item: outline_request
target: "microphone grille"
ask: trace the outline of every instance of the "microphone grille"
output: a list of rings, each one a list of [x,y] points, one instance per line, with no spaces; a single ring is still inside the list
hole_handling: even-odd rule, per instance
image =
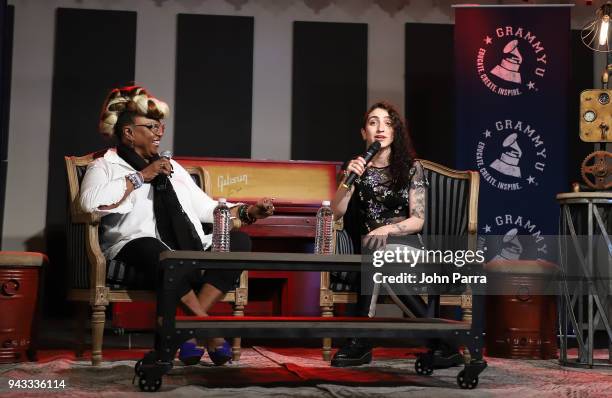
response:
[[[160,152],[160,157],[167,158],[167,159],[171,159],[173,155],[172,151],[168,150],[167,150]]]

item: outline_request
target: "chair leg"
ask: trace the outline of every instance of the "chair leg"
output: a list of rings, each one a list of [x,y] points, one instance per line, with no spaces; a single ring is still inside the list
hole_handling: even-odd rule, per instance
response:
[[[102,352],[103,338],[105,321],[105,317],[106,305],[97,305],[99,306],[92,305],[92,318],[91,322],[92,334],[92,365],[96,366],[101,364],[102,358]]]
[[[77,309],[75,331],[76,342],[75,349],[75,354],[77,358],[82,358],[85,350],[85,333],[87,317],[87,312],[89,305],[83,302],[76,302]]]
[[[241,337],[237,337],[232,340],[232,361],[239,361],[241,356]],[[244,306],[242,305],[234,305],[233,317],[234,316],[244,316]]]
[[[463,294],[461,297],[462,321],[469,323],[473,322],[472,321],[472,297],[471,292],[468,294]]]
[[[322,357],[324,361],[331,361],[331,356],[332,338],[323,338],[322,353]],[[322,306],[322,317],[333,317],[333,306]]]
[[[323,338],[322,355],[323,360],[329,362],[331,359],[331,351],[332,339],[330,338]]]

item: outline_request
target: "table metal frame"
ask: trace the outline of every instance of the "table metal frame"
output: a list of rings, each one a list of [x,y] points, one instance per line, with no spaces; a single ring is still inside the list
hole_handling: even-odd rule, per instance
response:
[[[400,321],[370,320],[364,317],[360,321],[313,317],[309,319],[281,320],[270,317],[263,317],[256,320],[245,320],[238,317],[176,318],[175,310],[179,300],[177,296],[177,281],[194,268],[203,269],[288,271],[341,271],[360,272],[362,257],[358,255],[324,255],[296,253],[223,253],[176,251],[162,253],[160,258],[163,271],[163,303],[158,303],[159,314],[163,319],[156,331],[156,347],[137,363],[135,370],[141,391],[156,391],[160,388],[162,376],[172,369],[176,352],[182,343],[193,337],[204,338],[216,337],[293,338],[348,337],[442,339],[457,346],[465,346],[469,353],[463,368],[456,377],[460,388],[474,389],[478,383],[478,376],[487,366],[482,354],[484,343],[484,295],[473,296],[473,315],[471,324],[462,322],[439,319],[419,319]],[[415,367],[420,374],[430,375],[436,367],[432,352],[418,358]]]
[[[559,239],[559,256],[561,268],[565,276],[561,283],[561,295],[559,303],[560,353],[559,361],[562,365],[586,367],[601,366],[612,366],[612,328],[610,321],[612,314],[612,296],[607,294],[611,287],[604,285],[606,281],[597,280],[594,276],[595,266],[594,253],[594,245],[595,233],[598,231],[608,247],[608,270],[612,271],[612,243],[599,208],[612,205],[612,193],[606,192],[581,192],[577,193],[567,193],[556,195],[561,207]],[[585,250],[581,247],[572,214],[572,206],[586,206],[587,216],[587,246]],[[594,358],[594,337],[595,331],[601,322],[609,337],[609,355],[608,360],[601,361]],[[570,287],[567,276],[571,271],[567,251],[573,249],[579,263],[581,275],[586,281],[586,290],[584,283],[578,283]],[[568,322],[572,325],[578,345],[578,355],[575,359],[568,356],[568,339],[569,335]],[[583,310],[585,298],[587,302],[587,309],[586,318]],[[585,320],[587,324],[585,336],[584,329]]]

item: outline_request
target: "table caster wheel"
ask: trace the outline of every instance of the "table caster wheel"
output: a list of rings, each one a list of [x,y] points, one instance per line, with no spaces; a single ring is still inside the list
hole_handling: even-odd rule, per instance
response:
[[[461,389],[473,389],[477,387],[479,381],[478,376],[476,376],[470,380],[465,376],[465,370],[461,370],[457,376],[457,383]]]
[[[422,375],[426,375],[428,376],[433,374],[433,366],[429,363],[431,362],[426,360],[422,357],[418,357],[415,363],[415,370],[417,374]]]
[[[141,391],[146,392],[155,392],[159,390],[162,384],[162,382],[161,378],[150,381],[148,380],[144,377],[140,377],[139,380],[139,387]]]

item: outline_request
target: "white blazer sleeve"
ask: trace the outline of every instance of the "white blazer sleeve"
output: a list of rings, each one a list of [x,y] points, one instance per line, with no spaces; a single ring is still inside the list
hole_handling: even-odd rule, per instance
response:
[[[194,181],[186,170],[178,163],[173,160],[171,160],[174,172],[176,173],[176,177],[180,177],[184,182],[188,189],[192,206],[200,222],[205,223],[213,223],[213,212],[218,202],[209,197]]]
[[[115,204],[121,200],[125,194],[127,188],[127,184],[125,176],[123,176],[111,179],[112,174],[108,164],[102,161],[95,161],[89,165],[83,180],[80,191],[80,204],[82,209],[87,212],[94,212],[103,216],[108,214],[117,213],[124,214],[130,212],[133,208],[132,195],[124,200],[118,207],[108,210],[103,210],[97,209],[101,206],[107,206]]]

